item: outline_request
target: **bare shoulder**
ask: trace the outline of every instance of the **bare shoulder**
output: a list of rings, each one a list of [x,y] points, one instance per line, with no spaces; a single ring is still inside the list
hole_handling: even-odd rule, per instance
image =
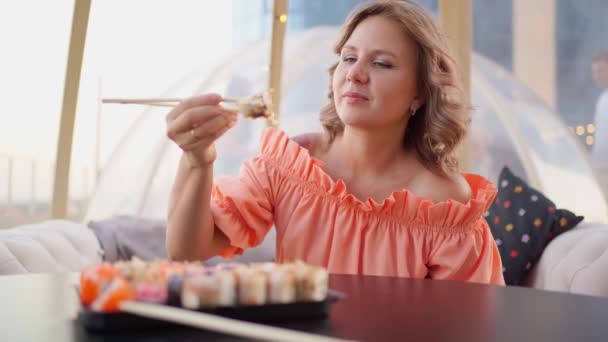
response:
[[[444,177],[437,175],[425,169],[417,182],[418,186],[424,189],[420,194],[421,196],[430,198],[435,202],[445,201],[451,199],[462,203],[466,203],[472,198],[472,191],[464,176],[458,173],[454,173]]]
[[[304,148],[308,149],[313,157],[316,153],[317,149],[321,146],[322,142],[322,133],[307,133],[294,136],[289,138],[294,141]]]

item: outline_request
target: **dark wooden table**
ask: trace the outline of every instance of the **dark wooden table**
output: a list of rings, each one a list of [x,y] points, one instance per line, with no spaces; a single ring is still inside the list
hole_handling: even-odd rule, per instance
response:
[[[333,275],[330,279],[330,286],[347,294],[346,298],[335,304],[326,320],[296,322],[279,325],[289,328],[361,341],[603,341],[608,341],[608,299],[543,291],[517,287],[499,287],[448,281],[417,280],[379,277]],[[74,319],[78,309],[78,300],[74,287],[75,275],[21,275],[17,276],[0,276],[0,341],[169,341],[236,340],[231,336],[221,335],[184,327],[137,332],[105,334],[87,332]]]

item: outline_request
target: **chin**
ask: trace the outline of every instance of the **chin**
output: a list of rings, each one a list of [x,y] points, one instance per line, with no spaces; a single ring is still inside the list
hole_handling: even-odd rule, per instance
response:
[[[338,110],[338,115],[343,123],[348,126],[354,127],[362,129],[368,128],[369,129],[377,129],[377,128],[393,124],[389,118],[384,117],[380,115],[375,111],[370,110],[366,108],[361,108],[343,107]]]
[[[344,110],[340,112],[339,116],[341,120],[345,125],[358,127],[372,125],[374,120],[373,119],[373,114],[366,111],[352,110]]]
[[[349,117],[350,118],[341,119],[345,126],[347,126],[361,130],[368,130],[372,131],[386,126],[376,120],[370,119],[369,117],[365,118],[357,118]]]

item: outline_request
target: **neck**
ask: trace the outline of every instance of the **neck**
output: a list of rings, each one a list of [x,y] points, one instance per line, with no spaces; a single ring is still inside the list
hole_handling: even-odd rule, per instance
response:
[[[404,148],[405,130],[406,125],[395,125],[394,127],[375,130],[362,129],[346,126],[342,134],[338,136],[332,145],[333,155],[332,159],[348,174],[344,175],[348,177],[375,176],[385,174],[393,168],[396,162],[401,161],[405,158],[407,154]]]

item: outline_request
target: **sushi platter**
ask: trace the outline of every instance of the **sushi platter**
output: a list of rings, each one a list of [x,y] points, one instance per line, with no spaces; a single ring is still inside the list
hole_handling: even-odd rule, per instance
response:
[[[158,261],[146,262],[135,258],[129,261],[101,264],[88,267],[81,271],[79,292],[81,308],[78,319],[88,330],[109,331],[149,328],[167,326],[167,320],[153,319],[139,315],[135,308],[141,306],[180,310],[184,312],[204,314],[255,322],[272,322],[323,318],[327,316],[332,303],[340,299],[343,295],[328,288],[328,274],[325,268],[298,261],[284,264],[270,263],[226,263],[210,267],[197,263]]]

